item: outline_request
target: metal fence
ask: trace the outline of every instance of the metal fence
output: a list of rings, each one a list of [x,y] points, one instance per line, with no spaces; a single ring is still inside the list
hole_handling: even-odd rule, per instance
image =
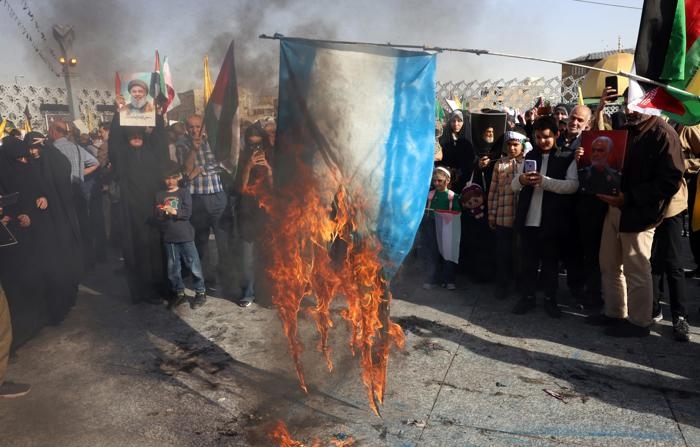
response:
[[[24,112],[27,107],[31,118],[30,122],[33,129],[46,130],[46,114],[53,114],[61,115],[63,113],[55,111],[59,108],[53,106],[67,105],[67,96],[66,89],[61,87],[42,87],[30,85],[25,86],[15,85],[0,85],[0,115],[10,120],[18,127],[24,122]],[[85,123],[91,122],[94,128],[104,113],[98,112],[98,106],[106,106],[114,104],[114,97],[112,92],[108,90],[92,89],[73,90],[78,97],[80,117]]]
[[[560,103],[573,104],[577,102],[577,88],[583,77],[563,77],[547,78],[532,78],[504,80],[436,82],[436,97],[443,107],[449,109],[445,100],[458,98],[464,109],[477,110],[486,108],[503,110],[506,108],[524,110],[533,107],[539,96],[553,105]],[[58,105],[67,104],[66,88],[10,85],[0,85],[0,115],[9,119],[19,126],[23,119],[25,107],[29,108],[32,127],[45,130],[47,113],[40,110],[42,104]],[[85,123],[92,122],[95,127],[102,116],[97,106],[113,104],[113,94],[110,90],[90,89],[81,89],[76,91],[79,99],[80,117]]]
[[[565,78],[556,77],[548,79],[542,78],[527,78],[523,79],[474,81],[444,82],[436,82],[436,95],[441,105],[449,110],[446,100],[457,98],[461,102],[463,109],[475,111],[487,108],[502,110],[506,108],[524,110],[532,108],[540,96],[552,105],[561,103],[568,104],[576,104],[578,95],[578,86],[584,77],[575,78],[570,76]]]

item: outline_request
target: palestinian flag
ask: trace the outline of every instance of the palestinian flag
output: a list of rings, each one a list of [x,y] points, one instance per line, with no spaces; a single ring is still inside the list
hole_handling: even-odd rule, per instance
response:
[[[670,86],[666,88],[631,80],[628,97],[629,109],[643,113],[657,115],[662,113],[682,124],[691,125],[700,123],[700,74],[697,70],[700,66],[700,3],[696,0],[645,0],[643,8],[634,62],[633,72],[638,75]]]
[[[455,263],[459,263],[459,251],[461,235],[461,214],[459,211],[443,210],[433,210],[435,214],[435,219],[437,242],[438,248],[440,253],[444,259]]]
[[[161,75],[161,66],[159,54],[158,49],[155,52],[154,71],[151,73],[151,77],[149,89],[149,95],[154,98],[156,104],[162,105],[166,101],[167,97],[167,90],[165,86],[165,83]]]
[[[233,169],[234,175],[238,160],[240,133],[239,127],[237,82],[234,57],[234,42],[232,41],[228,49],[218,75],[210,98],[206,106],[204,117],[204,123],[208,138],[208,142],[218,161],[229,164]]]

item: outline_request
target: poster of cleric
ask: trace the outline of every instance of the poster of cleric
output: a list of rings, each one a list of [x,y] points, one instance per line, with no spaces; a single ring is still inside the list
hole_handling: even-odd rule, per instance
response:
[[[118,98],[120,119],[121,126],[155,126],[155,109],[153,99],[149,90],[149,85],[151,78],[151,72],[141,72],[127,75],[122,78],[120,93],[121,98]]]

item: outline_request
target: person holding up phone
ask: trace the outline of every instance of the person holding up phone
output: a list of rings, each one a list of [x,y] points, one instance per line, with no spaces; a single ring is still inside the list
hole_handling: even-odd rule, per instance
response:
[[[250,307],[255,300],[256,264],[257,253],[259,249],[262,235],[260,229],[264,227],[266,214],[259,204],[261,196],[269,194],[273,186],[272,169],[268,159],[272,152],[266,133],[260,123],[256,123],[246,128],[244,136],[244,147],[241,153],[241,168],[236,183],[239,194],[239,199],[236,211],[236,216],[240,241],[239,247],[241,251],[239,258],[241,262],[241,296],[237,303],[240,307]]]
[[[545,116],[537,119],[533,125],[536,147],[526,155],[522,168],[518,168],[511,183],[514,193],[519,195],[514,226],[520,230],[522,239],[521,259],[522,263],[522,296],[513,309],[514,314],[524,314],[535,307],[535,296],[538,265],[542,265],[540,276],[545,290],[545,310],[551,318],[561,318],[561,311],[557,305],[558,267],[561,247],[565,247],[570,236],[568,222],[563,216],[570,216],[573,210],[572,196],[578,189],[577,166],[573,151],[561,151],[556,144],[558,133],[558,124],[552,116]]]

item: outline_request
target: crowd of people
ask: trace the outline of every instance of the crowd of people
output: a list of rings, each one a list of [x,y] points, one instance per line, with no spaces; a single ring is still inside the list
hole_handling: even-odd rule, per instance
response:
[[[493,282],[495,299],[505,299],[517,291],[513,314],[524,314],[536,307],[536,294],[543,291],[543,308],[551,318],[562,318],[558,282],[562,273],[578,307],[592,311],[587,322],[605,327],[608,336],[639,337],[649,335],[651,325],[662,318],[660,303],[664,292],[669,299],[675,339],[688,342],[690,336],[685,305],[685,272],[681,262],[685,215],[691,217],[690,244],[696,263],[700,260],[700,206],[695,206],[700,149],[700,127],[672,126],[664,120],[625,109],[624,120],[605,116],[604,107],[618,96],[606,89],[595,114],[586,106],[558,106],[546,114],[534,108],[521,117],[509,117],[501,137],[490,123],[474,138],[466,132],[467,113],[456,109],[443,127],[437,127],[434,151],[435,166],[424,217],[416,245],[425,262],[425,290],[441,286],[455,291],[459,272],[477,282]],[[37,132],[4,136],[0,150],[0,349],[0,396],[14,396],[28,393],[28,386],[3,382],[9,351],[23,344],[46,325],[59,324],[77,300],[78,286],[85,274],[112,252],[123,260],[122,272],[133,303],[167,304],[172,309],[188,303],[193,310],[205,305],[213,290],[247,308],[255,301],[256,253],[265,216],[258,203],[258,195],[271,190],[275,123],[272,118],[242,125],[241,152],[235,170],[210,147],[203,128],[203,116],[194,114],[184,122],[167,126],[159,113],[154,127],[123,126],[118,113],[93,134],[82,134],[70,123],[55,119],[45,135]],[[601,162],[610,151],[611,142],[602,137],[593,141],[593,166],[579,170],[584,129],[626,128],[628,136],[622,175]],[[597,182],[614,182],[609,194],[591,194],[585,189]],[[195,294],[186,296],[186,282]],[[125,104],[123,97],[117,97],[117,107]],[[446,237],[446,227],[457,231]]]
[[[659,117],[631,111],[625,105],[612,116],[605,115],[605,107],[619,98],[617,92],[607,87],[594,114],[588,106],[577,105],[570,109],[563,104],[549,110],[533,108],[521,116],[508,116],[501,139],[494,142],[494,126],[487,125],[475,130],[473,114],[470,134],[465,128],[469,120],[461,110],[454,110],[445,125],[436,130],[434,174],[416,251],[425,263],[425,290],[441,287],[456,290],[455,272],[461,270],[472,281],[493,283],[495,299],[506,299],[515,291],[518,296],[511,312],[523,315],[536,307],[536,295],[542,291],[544,312],[552,318],[561,318],[559,278],[566,275],[566,284],[577,308],[589,311],[588,323],[605,327],[605,334],[617,337],[641,337],[649,335],[652,324],[663,319],[660,299],[668,298],[675,340],[689,341],[688,313],[685,307],[686,277],[697,277],[698,270],[686,271],[683,267],[683,234],[688,234],[694,260],[699,266],[700,206],[695,204],[700,144],[700,127],[675,125]],[[581,146],[583,130],[627,130],[627,144],[621,173],[611,169],[605,162],[613,144],[609,137],[597,137],[589,149]],[[591,167],[579,166],[585,151],[590,151]],[[455,234],[454,214],[461,211],[459,226]],[[685,216],[690,218],[691,231],[684,231]]]
[[[157,114],[155,127],[124,126],[117,112],[110,123],[102,123],[92,134],[81,133],[73,124],[59,119],[51,122],[46,136],[38,132],[13,132],[3,138],[0,148],[0,381],[0,397],[16,397],[30,391],[27,385],[4,382],[8,356],[45,326],[60,324],[76,301],[79,284],[110,252],[124,262],[115,272],[124,276],[132,303],[167,304],[171,310],[188,303],[193,310],[205,305],[208,293],[233,299],[244,308],[255,301],[256,244],[262,219],[255,195],[272,186],[271,158],[275,132],[274,118],[243,123],[238,170],[213,152],[203,129],[203,117],[194,113],[183,123],[166,126],[163,116]],[[209,240],[213,233],[217,252],[210,253]],[[195,295],[186,296],[186,281]],[[124,98],[117,96],[117,107],[124,104]]]

